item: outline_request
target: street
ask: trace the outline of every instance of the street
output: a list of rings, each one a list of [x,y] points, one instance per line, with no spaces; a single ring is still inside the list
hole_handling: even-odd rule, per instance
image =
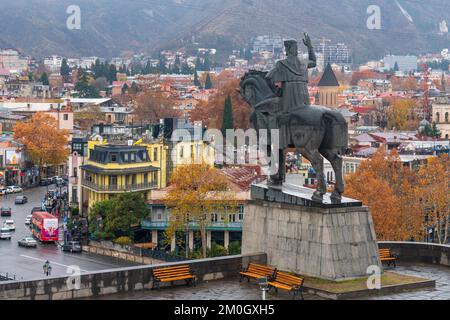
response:
[[[4,276],[7,272],[9,276],[16,275],[16,279],[22,280],[30,280],[44,278],[43,265],[48,259],[52,267],[51,276],[68,275],[67,270],[68,266],[78,266],[82,273],[99,270],[123,267],[135,265],[122,260],[84,253],[75,253],[63,252],[55,243],[42,243],[38,242],[37,248],[27,248],[19,247],[17,241],[23,238],[32,236],[30,229],[25,223],[26,216],[31,214],[32,207],[40,207],[42,200],[47,192],[47,187],[40,187],[26,190],[22,193],[10,194],[6,196],[2,196],[0,202],[0,207],[10,207],[12,210],[12,217],[1,217],[0,227],[7,218],[15,220],[16,230],[11,232],[12,236],[11,240],[0,240],[0,274]],[[28,197],[28,203],[21,205],[15,205],[14,200],[17,195],[24,195]]]

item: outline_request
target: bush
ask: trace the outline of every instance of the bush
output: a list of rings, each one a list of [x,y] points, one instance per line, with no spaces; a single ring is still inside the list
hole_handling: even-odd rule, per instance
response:
[[[127,245],[128,245],[132,244],[132,240],[128,237],[126,236],[122,236],[117,238],[114,240],[114,243],[122,246]]]
[[[208,256],[211,257],[216,257],[223,256],[227,255],[227,251],[224,246],[219,245],[214,242],[213,242],[209,251]]]
[[[229,254],[230,255],[237,255],[241,254],[241,245],[239,241],[234,241],[230,243],[228,248]]]
[[[71,213],[74,217],[75,216],[79,215],[79,208],[77,207],[73,207],[75,208],[71,208]]]

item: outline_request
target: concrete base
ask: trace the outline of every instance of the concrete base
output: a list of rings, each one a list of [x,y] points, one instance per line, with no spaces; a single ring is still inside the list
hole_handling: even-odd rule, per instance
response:
[[[319,208],[285,204],[272,202],[252,200],[245,208],[243,231],[242,253],[261,252],[267,253],[268,264],[281,270],[288,271],[307,276],[336,281],[348,280],[367,276],[367,268],[372,265],[379,266],[382,271],[378,253],[378,248],[372,219],[368,208],[363,206],[340,208]]]

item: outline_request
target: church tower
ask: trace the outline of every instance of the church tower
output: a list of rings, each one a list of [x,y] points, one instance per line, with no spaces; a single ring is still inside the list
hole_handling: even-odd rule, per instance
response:
[[[319,95],[318,104],[324,106],[338,108],[338,95],[339,83],[333,70],[330,64],[328,64],[319,82],[318,87],[319,87],[318,94]]]

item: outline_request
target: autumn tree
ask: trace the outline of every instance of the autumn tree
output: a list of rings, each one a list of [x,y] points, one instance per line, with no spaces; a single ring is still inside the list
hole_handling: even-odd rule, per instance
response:
[[[420,239],[423,235],[423,213],[418,206],[414,205],[415,201],[415,197],[412,191],[417,183],[417,177],[413,171],[403,166],[395,149],[389,155],[381,147],[370,159],[363,162],[358,168],[357,172],[346,177],[346,188],[345,195],[349,197],[361,200],[371,211],[378,240],[390,240],[403,241],[413,239]]]
[[[201,121],[209,128],[213,128],[222,129],[225,101],[229,97],[231,98],[233,121],[234,128],[247,130],[250,126],[250,122],[251,108],[242,98],[236,89],[239,88],[239,79],[227,76],[225,71],[214,79],[214,86],[217,90],[217,94],[213,95],[208,101],[199,103],[194,109],[190,111],[190,116],[193,121]]]
[[[180,111],[174,108],[176,102],[173,98],[169,96],[158,87],[151,87],[146,90],[140,95],[136,99],[136,104],[134,112],[136,116],[136,121],[144,123],[154,123],[158,121],[163,118],[180,117]]]
[[[36,112],[27,122],[18,122],[14,128],[14,139],[18,142],[23,145],[26,152],[29,156],[34,164],[38,166],[41,172],[43,167],[49,165],[58,165],[66,161],[70,150],[67,147],[69,134],[69,130],[60,130],[56,119],[49,115],[44,113]]]
[[[398,99],[393,102],[393,104],[387,109],[388,127],[389,129],[404,130],[416,130],[419,125],[418,117],[417,119],[415,112],[416,104],[414,100],[408,99]]]
[[[437,239],[440,244],[446,244],[449,237],[450,219],[450,165],[449,156],[445,154],[438,157],[429,159],[427,165],[420,168],[418,172],[418,183],[415,189],[415,197],[420,200],[420,206],[425,214],[427,227],[436,229]]]
[[[226,178],[216,169],[206,164],[190,164],[177,167],[172,175],[170,185],[166,196],[164,200],[167,208],[170,210],[170,220],[169,227],[166,232],[167,238],[172,239],[177,231],[183,231],[188,232],[189,223],[193,223],[197,224],[201,234],[202,252],[203,257],[207,257],[207,239],[206,235],[207,229],[212,223],[213,215],[222,216],[226,222],[226,213],[231,211],[234,212],[237,207],[234,191],[230,191]]]

